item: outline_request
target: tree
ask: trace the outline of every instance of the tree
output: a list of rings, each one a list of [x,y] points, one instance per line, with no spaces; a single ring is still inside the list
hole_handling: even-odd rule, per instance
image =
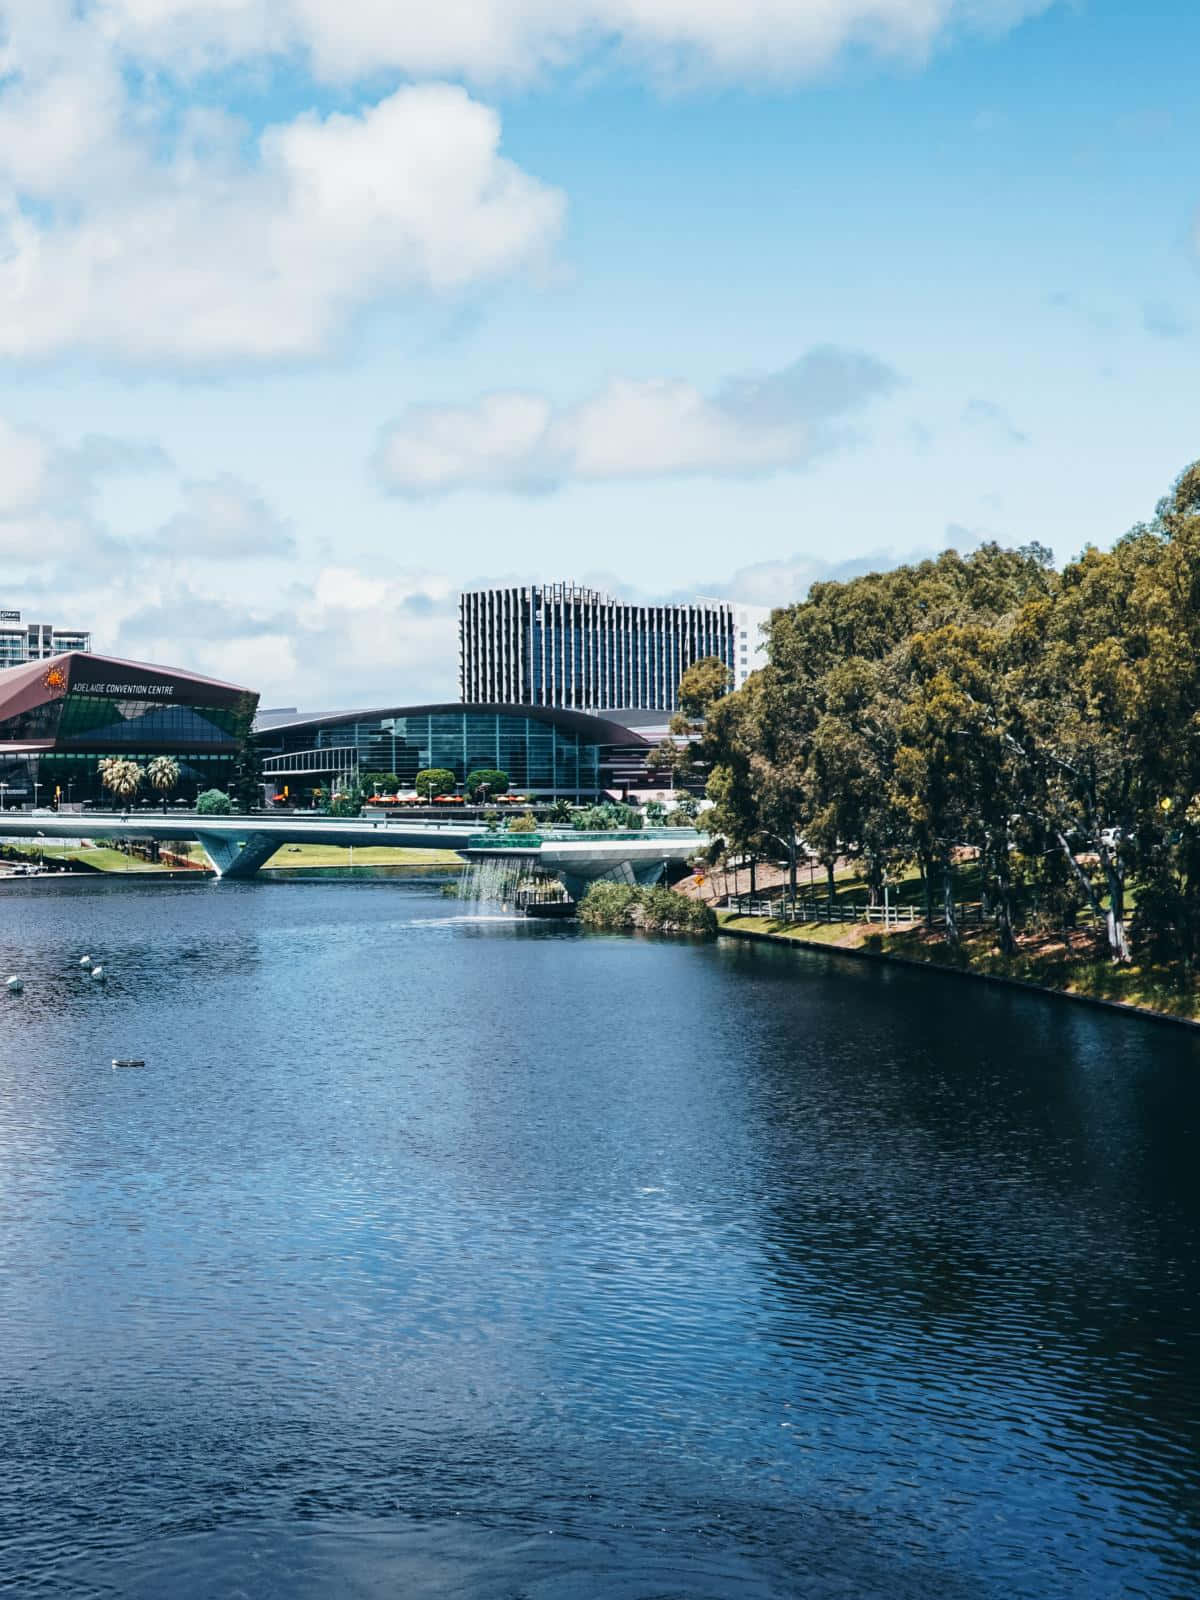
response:
[[[338,817],[351,817],[358,816],[362,810],[363,796],[359,784],[355,781],[345,788],[340,789],[333,794],[328,810],[330,815]]]
[[[261,752],[256,741],[248,736],[243,742],[235,761],[230,788],[237,810],[246,812],[258,809],[262,802],[263,766]]]
[[[135,795],[144,780],[145,774],[142,768],[134,761],[118,757],[100,758],[98,765],[102,786],[110,791],[118,800],[127,801]]]
[[[212,788],[201,793],[197,798],[196,807],[197,813],[203,815],[230,815],[233,811],[233,804],[228,794],[216,788]]]
[[[167,755],[162,755],[151,758],[146,769],[146,775],[151,785],[163,799],[165,808],[165,796],[177,786],[181,773],[180,764],[175,758]]]
[[[661,741],[646,758],[647,773],[666,771],[671,774],[673,783],[691,781],[698,784],[705,780],[710,767],[702,740],[705,722],[713,706],[727,694],[731,686],[732,675],[726,663],[717,656],[702,658],[691,664],[680,677],[677,693],[680,709],[669,721],[670,736]]]
[[[488,797],[494,798],[509,791],[509,775],[500,769],[488,768],[477,768],[468,773],[465,785],[467,796],[473,800],[478,798],[485,792]]]
[[[419,771],[416,776],[415,787],[418,795],[427,800],[443,793],[454,793],[457,781],[453,771],[443,768],[430,768]]]
[[[377,793],[394,794],[399,790],[400,780],[397,774],[389,772],[369,771],[360,774],[359,786],[363,794],[368,797]]]

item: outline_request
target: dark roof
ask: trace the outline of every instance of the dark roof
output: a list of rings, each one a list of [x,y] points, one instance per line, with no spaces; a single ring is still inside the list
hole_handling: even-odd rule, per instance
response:
[[[270,713],[256,721],[254,731],[258,734],[310,726],[316,727],[383,718],[462,714],[479,715],[493,714],[526,718],[551,724],[581,735],[589,742],[601,745],[638,745],[650,743],[639,734],[622,724],[604,716],[573,710],[516,704],[468,704],[455,703],[367,708],[318,713]]]
[[[84,651],[67,651],[47,658],[0,670],[0,718],[12,717],[76,689],[92,689],[99,692],[113,692],[113,685],[136,687],[130,679],[178,686],[197,686],[205,690],[217,691],[221,702],[245,695],[257,700],[256,692],[182,669],[100,655]]]

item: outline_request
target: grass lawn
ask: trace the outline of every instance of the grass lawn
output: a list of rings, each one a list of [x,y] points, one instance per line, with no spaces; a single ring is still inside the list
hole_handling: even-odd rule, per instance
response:
[[[80,861],[104,872],[119,872],[152,873],[170,869],[168,863],[152,863],[130,856],[110,847],[17,847],[23,856],[33,860],[41,857],[49,864],[72,861]]]
[[[352,847],[332,845],[285,844],[281,846],[265,865],[270,869],[285,869],[340,867],[435,867],[461,868],[466,863],[452,850],[377,846]]]
[[[1022,939],[1014,956],[1004,956],[996,946],[994,929],[967,929],[957,950],[940,935],[920,926],[883,930],[878,925],[835,923],[783,924],[764,917],[741,917],[729,912],[719,912],[721,931],[750,930],[770,934],[782,942],[790,940],[846,949],[868,949],[934,965],[1027,981],[1053,990],[1097,998],[1200,1021],[1200,987],[1194,977],[1178,969],[1138,961],[1115,967],[1091,935],[1080,931],[1068,944],[1063,935]]]

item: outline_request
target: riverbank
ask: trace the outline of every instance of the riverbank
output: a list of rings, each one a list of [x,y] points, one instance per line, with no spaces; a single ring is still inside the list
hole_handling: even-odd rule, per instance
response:
[[[954,975],[1014,985],[1160,1020],[1195,1027],[1200,1026],[1200,990],[1194,982],[1175,970],[1136,961],[1126,966],[1114,966],[1089,934],[1023,940],[1016,954],[1007,957],[999,951],[991,928],[967,930],[956,950],[939,934],[920,926],[885,931],[872,924],[823,923],[791,924],[724,911],[718,913],[719,929],[725,935],[844,954],[854,958],[886,961],[935,969]]]
[[[285,844],[263,865],[269,870],[376,867],[403,868],[407,867],[461,869],[466,865],[463,858],[451,849],[401,848],[377,846],[351,847],[336,845]]]

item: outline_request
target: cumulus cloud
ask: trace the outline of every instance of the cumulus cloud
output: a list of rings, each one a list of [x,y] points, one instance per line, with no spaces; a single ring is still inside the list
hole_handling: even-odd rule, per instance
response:
[[[383,430],[373,462],[380,482],[391,492],[416,497],[471,487],[527,492],[551,490],[568,481],[699,474],[756,475],[803,466],[847,440],[842,420],[900,385],[899,375],[872,355],[820,346],[778,372],[726,379],[710,396],[681,380],[616,378],[576,405],[556,408],[542,395],[517,391],[496,392],[465,406],[411,406]]]
[[[847,48],[860,48],[885,57],[919,58],[957,30],[998,31],[1049,8],[1054,0],[686,0],[444,0],[434,7],[374,0],[100,0],[100,15],[126,46],[151,59],[187,63],[195,70],[257,54],[302,55],[321,78],[345,82],[388,69],[413,75],[462,74],[478,79],[525,77],[612,48],[659,75],[735,75],[780,80],[821,70]]]
[[[156,583],[148,572],[121,618],[115,640],[118,651],[141,659],[173,661],[260,689],[264,704],[298,704],[307,709],[451,699],[457,696],[457,583],[445,575],[417,572],[381,575],[344,565],[322,569],[312,582],[292,584],[269,605],[226,599],[191,581]]]
[[[46,442],[35,430],[15,426],[0,419],[0,518],[36,506],[46,491],[51,452]]]
[[[362,308],[407,293],[449,293],[542,261],[561,227],[564,196],[501,155],[498,115],[461,88],[428,79],[512,80],[615,55],[658,76],[782,79],[821,70],[846,49],[917,59],[959,28],[1005,28],[1053,3],[1043,0],[446,0],[434,5],[357,0],[0,0],[0,357],[39,358],[79,350],[141,363],[274,362],[328,352]],[[270,105],[263,92],[281,70],[309,102],[369,94],[356,110],[302,114],[263,129],[228,112],[233,82],[239,108]],[[658,396],[651,405],[687,404],[687,397]]]
[[[216,107],[172,103],[143,86],[123,45],[139,14],[147,26],[158,7],[149,2],[118,11],[78,13],[68,0],[8,0],[6,38],[0,49],[0,354],[24,358],[80,348],[144,360],[280,359],[325,351],[364,304],[403,291],[452,292],[527,265],[549,249],[561,222],[564,198],[501,156],[499,117],[459,87],[437,83],[403,87],[354,113],[305,114],[257,133]]]
[[[183,484],[183,506],[153,537],[152,548],[175,556],[225,561],[289,555],[295,549],[292,534],[253,487],[229,474],[214,479]]]

